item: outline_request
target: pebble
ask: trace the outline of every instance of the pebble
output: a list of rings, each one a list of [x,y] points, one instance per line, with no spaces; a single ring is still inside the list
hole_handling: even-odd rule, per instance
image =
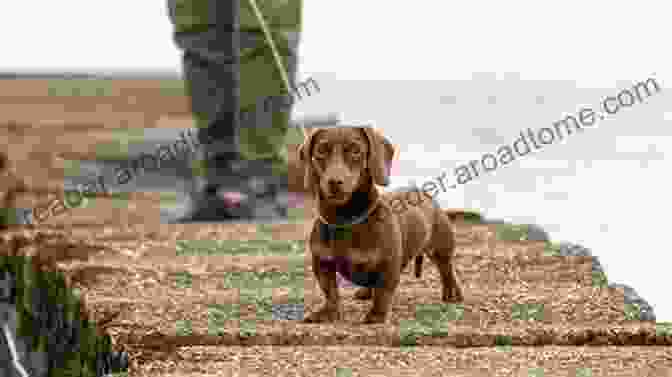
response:
[[[272,320],[285,320],[302,321],[304,317],[304,304],[299,304],[290,303],[286,304],[274,304],[272,307]]]

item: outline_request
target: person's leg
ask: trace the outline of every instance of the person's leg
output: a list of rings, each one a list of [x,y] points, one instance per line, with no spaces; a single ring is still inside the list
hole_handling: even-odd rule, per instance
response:
[[[179,222],[195,220],[212,221],[246,218],[273,217],[283,212],[283,208],[277,208],[275,194],[287,182],[286,161],[284,154],[284,142],[292,105],[277,110],[264,111],[264,98],[284,93],[280,73],[273,60],[273,56],[248,0],[225,1],[209,0],[169,0],[171,20],[175,29],[174,38],[177,46],[183,51],[184,77],[192,105],[192,109],[198,130],[198,137],[203,146],[194,168],[195,182],[192,194],[192,207]],[[300,25],[301,0],[290,0],[283,4],[260,2],[261,11],[268,23],[292,80],[296,69],[296,50]]]
[[[284,137],[288,129],[291,112],[295,98],[295,82],[297,67],[298,48],[301,28],[301,0],[290,0],[278,5],[279,2],[256,1],[272,37],[291,88],[287,88],[278,64],[275,59],[262,28],[249,0],[241,0],[241,84],[241,107],[242,111],[241,144],[242,153],[249,159],[267,158],[281,160],[286,160]]]

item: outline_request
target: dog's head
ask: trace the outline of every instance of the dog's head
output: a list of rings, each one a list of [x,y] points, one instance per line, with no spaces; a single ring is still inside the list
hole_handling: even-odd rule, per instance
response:
[[[331,127],[312,129],[303,144],[299,148],[298,152],[305,171],[304,185],[315,195],[319,195],[329,204],[335,206],[341,206],[347,203],[360,186],[369,183],[385,186],[389,185],[390,168],[394,155],[394,147],[385,137],[371,127]]]

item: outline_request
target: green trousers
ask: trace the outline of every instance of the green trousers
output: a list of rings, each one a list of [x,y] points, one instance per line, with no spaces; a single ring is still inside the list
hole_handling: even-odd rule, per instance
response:
[[[249,0],[168,0],[170,18],[174,28],[174,41],[183,54],[183,69],[185,82],[200,140],[203,141],[209,155],[234,151],[249,159],[278,159],[286,162],[287,150],[285,141],[293,103],[292,95],[288,93],[272,51]],[[291,85],[294,85],[301,23],[302,0],[257,0],[257,5],[270,31],[282,60]],[[288,100],[284,106],[267,106],[269,97],[287,96]]]

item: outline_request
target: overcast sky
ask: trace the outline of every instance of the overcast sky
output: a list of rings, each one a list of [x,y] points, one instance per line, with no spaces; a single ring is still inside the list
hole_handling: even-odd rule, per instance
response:
[[[593,0],[589,1],[465,1],[461,2],[405,1],[306,0],[304,7],[304,30],[300,68],[303,78],[313,73],[329,72],[346,79],[421,79],[438,80],[470,77],[471,72],[519,72],[523,79],[576,79],[579,85],[613,86],[617,79],[633,80],[654,75],[665,83],[672,73],[672,56],[670,52],[670,3],[662,0],[614,1]],[[179,72],[180,57],[172,42],[165,0],[133,0],[99,1],[63,0],[51,2],[42,0],[24,0],[5,3],[0,14],[0,32],[3,42],[0,70],[31,69],[115,69],[155,69]]]

